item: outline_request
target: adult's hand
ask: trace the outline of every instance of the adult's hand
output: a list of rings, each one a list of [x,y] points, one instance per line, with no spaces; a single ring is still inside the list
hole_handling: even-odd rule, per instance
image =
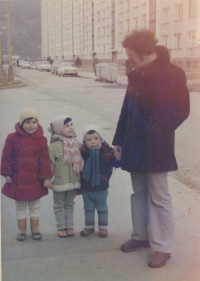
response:
[[[122,147],[117,145],[116,145],[114,147],[114,154],[117,160],[121,160],[122,152]]]

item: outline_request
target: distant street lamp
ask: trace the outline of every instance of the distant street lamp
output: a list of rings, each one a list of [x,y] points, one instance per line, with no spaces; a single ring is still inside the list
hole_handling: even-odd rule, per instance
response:
[[[12,62],[12,49],[11,32],[11,27],[10,10],[10,0],[7,0],[7,5],[8,21],[8,52],[9,60],[8,75],[8,79],[9,81],[13,81],[14,79],[13,67]]]

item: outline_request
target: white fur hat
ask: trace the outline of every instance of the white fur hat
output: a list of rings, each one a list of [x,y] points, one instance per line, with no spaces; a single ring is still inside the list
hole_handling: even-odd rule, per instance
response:
[[[83,137],[83,142],[85,138],[85,134],[86,135],[88,131],[93,130],[98,133],[101,138],[102,138],[101,135],[101,130],[99,126],[94,124],[91,124],[84,126],[82,135]]]
[[[22,125],[25,119],[30,118],[34,118],[38,120],[39,123],[39,117],[38,113],[35,108],[29,108],[27,107],[23,109],[20,114],[20,125]]]
[[[48,128],[47,128],[50,133],[55,133],[59,135],[61,134],[63,128],[64,122],[65,119],[70,118],[72,118],[66,115],[61,115],[59,116],[58,116],[53,120]]]

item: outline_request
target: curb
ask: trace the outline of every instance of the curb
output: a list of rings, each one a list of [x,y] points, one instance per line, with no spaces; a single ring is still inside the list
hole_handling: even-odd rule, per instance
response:
[[[121,87],[126,88],[128,84],[129,83],[127,83],[116,81],[115,83]]]
[[[126,88],[128,84],[127,82],[119,82],[116,80],[117,81],[109,82],[110,81],[106,82],[109,83],[117,85],[123,88]],[[88,79],[94,79],[95,81],[95,77],[84,76],[81,72],[81,75],[78,75],[78,77]],[[99,82],[101,81],[97,81],[95,82]]]
[[[22,87],[26,86],[26,83],[20,78],[18,77],[20,76],[14,75],[15,76],[19,79],[18,80],[22,81],[21,82],[21,84],[17,85],[10,85],[4,86],[0,86],[0,91],[2,89],[6,89],[15,88]]]
[[[94,78],[86,76],[80,75],[79,75],[76,77],[89,79],[94,79]]]

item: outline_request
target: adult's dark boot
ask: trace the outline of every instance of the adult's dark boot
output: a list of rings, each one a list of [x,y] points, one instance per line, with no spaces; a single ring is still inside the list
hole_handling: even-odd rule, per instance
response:
[[[139,240],[131,239],[127,241],[121,246],[121,250],[124,252],[129,252],[137,250],[139,248],[148,248],[150,247],[149,240]]]

